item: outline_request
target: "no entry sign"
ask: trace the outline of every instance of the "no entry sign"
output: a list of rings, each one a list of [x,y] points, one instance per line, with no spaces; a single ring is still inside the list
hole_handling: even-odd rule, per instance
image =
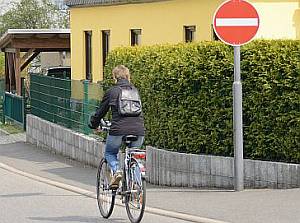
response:
[[[259,26],[259,16],[256,10],[253,5],[246,1],[242,0],[229,0],[220,5],[216,11],[214,17],[213,25],[216,33],[220,40],[221,40],[227,44],[235,46],[239,46],[247,43],[252,40],[252,39],[256,34],[258,30]]]
[[[243,148],[243,131],[242,110],[243,112],[242,103],[242,88],[240,66],[240,46],[249,42],[257,33],[259,26],[259,16],[256,10],[249,2],[242,0],[229,0],[220,5],[220,6],[216,11],[213,20],[213,26],[216,33],[220,40],[221,40],[227,44],[232,45],[234,49],[234,71],[233,94],[233,121],[234,155],[234,172],[235,190],[240,191],[244,189],[244,179]]]

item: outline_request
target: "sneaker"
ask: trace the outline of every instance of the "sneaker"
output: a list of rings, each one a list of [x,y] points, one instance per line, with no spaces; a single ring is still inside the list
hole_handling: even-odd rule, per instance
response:
[[[119,182],[121,181],[122,177],[122,172],[120,171],[116,171],[112,177],[110,184],[110,187],[113,188],[118,188],[119,186]]]

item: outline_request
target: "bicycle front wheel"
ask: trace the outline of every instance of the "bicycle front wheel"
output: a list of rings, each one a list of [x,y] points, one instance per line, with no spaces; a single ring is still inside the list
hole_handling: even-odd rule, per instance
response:
[[[142,177],[140,169],[138,164],[136,160],[132,159],[130,163],[128,174],[127,176],[128,178],[127,183],[128,181],[127,190],[128,192],[126,196],[125,203],[127,214],[129,218],[132,223],[139,223],[142,219],[144,213],[146,201],[146,182]]]
[[[109,218],[111,215],[114,207],[116,194],[115,191],[111,190],[109,186],[110,180],[111,171],[106,160],[103,158],[100,162],[98,169],[97,176],[97,201],[98,205],[101,215],[105,218]]]

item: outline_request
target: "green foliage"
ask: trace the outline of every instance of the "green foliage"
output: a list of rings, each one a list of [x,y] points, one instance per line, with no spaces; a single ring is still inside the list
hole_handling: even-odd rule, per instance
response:
[[[0,123],[0,129],[5,131],[6,132],[10,134],[16,134],[24,132],[24,131],[21,127],[9,122],[8,122],[4,124],[2,123]]]
[[[244,146],[247,156],[254,159],[261,158],[270,160],[274,160],[296,162],[300,163],[300,41],[292,41],[286,40],[284,41],[257,41],[244,47],[241,57],[243,62],[241,67],[244,84],[244,123],[245,127],[244,136],[245,142]]]
[[[111,82],[111,71],[117,64],[123,64],[129,67],[132,77],[132,81],[139,89],[142,97],[147,131],[147,144],[170,150],[182,152],[233,156],[232,97],[233,67],[233,48],[218,42],[202,42],[200,43],[169,45],[160,45],[148,47],[136,47],[118,48],[110,53],[105,68],[105,78],[107,83]],[[242,61],[241,67],[243,80],[244,105],[244,139],[245,157],[258,159],[279,161],[300,162],[299,125],[300,110],[299,112],[300,41],[255,41],[243,48],[241,53]]]
[[[44,0],[40,1],[36,0],[22,0],[16,3],[17,2],[11,3],[13,7],[0,17],[0,31],[1,35],[6,32],[7,29],[39,29],[46,28],[44,29],[53,28],[66,28],[68,25],[69,16],[67,11],[63,11],[58,9],[54,4],[52,4],[50,0]]]

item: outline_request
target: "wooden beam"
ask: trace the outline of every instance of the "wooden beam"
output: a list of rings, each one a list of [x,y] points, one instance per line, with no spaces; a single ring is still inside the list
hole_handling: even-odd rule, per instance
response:
[[[22,56],[21,60],[21,64],[22,64],[34,53],[35,49],[30,49]]]
[[[9,53],[15,53],[16,51],[16,49],[14,48],[6,48],[5,47],[4,52]]]
[[[69,49],[70,47],[70,39],[59,38],[47,39],[33,38],[29,38],[31,39],[14,39],[12,42],[12,47],[17,48],[25,48],[30,49],[28,48],[43,49],[47,49],[58,48]]]
[[[39,51],[40,53],[43,52],[70,52],[70,49],[68,48],[37,48],[39,49],[35,49],[35,51]],[[21,48],[20,51],[24,53],[28,52],[31,49],[29,48]]]
[[[38,51],[36,52],[34,52],[25,62],[21,64],[21,69],[20,67],[21,72],[25,69],[28,64],[37,56],[39,56],[37,55],[41,52]]]
[[[20,49],[16,49],[15,58],[15,70],[16,86],[16,91],[17,95],[21,95],[21,73],[20,60],[21,62],[20,53]]]

